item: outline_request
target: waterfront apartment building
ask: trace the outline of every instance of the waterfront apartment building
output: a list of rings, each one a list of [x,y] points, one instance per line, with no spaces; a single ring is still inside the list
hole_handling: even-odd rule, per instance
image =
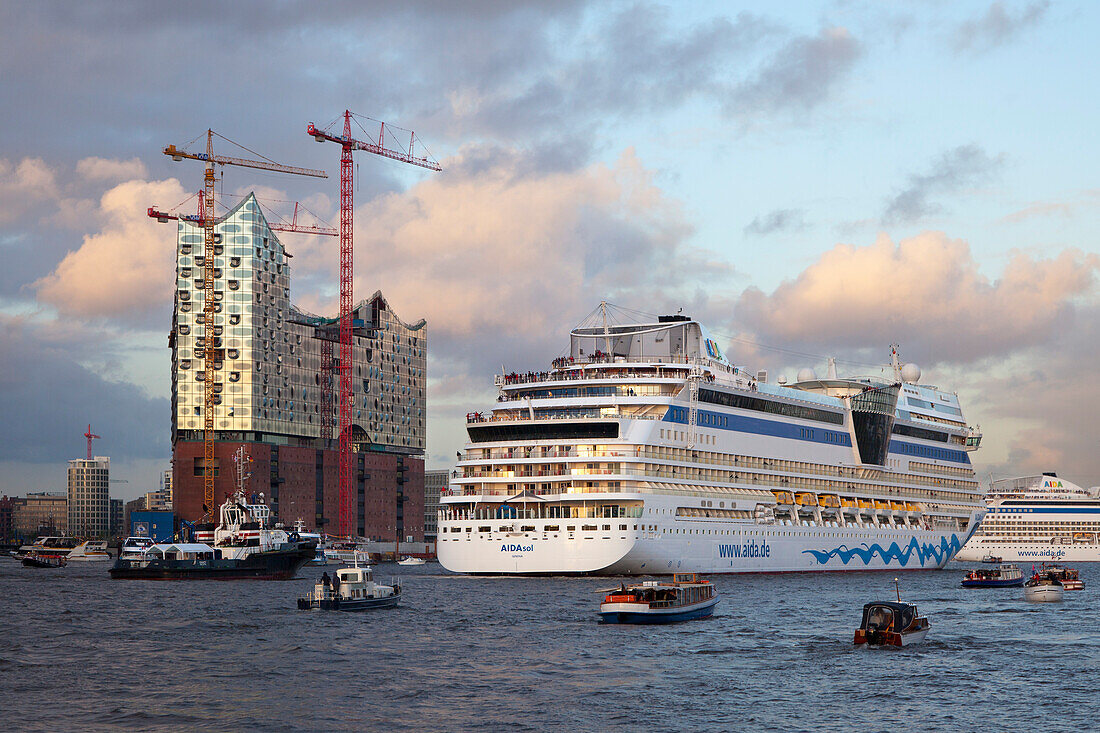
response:
[[[124,500],[111,498],[109,501],[109,532],[108,536],[111,538],[124,538],[127,530],[124,527]]]
[[[205,380],[213,380],[215,393],[215,505],[236,488],[233,454],[243,444],[251,461],[246,491],[263,497],[277,519],[289,524],[301,518],[310,529],[338,531],[338,320],[301,311],[290,300],[291,256],[269,227],[254,196],[249,195],[216,225],[213,251],[206,262],[203,228],[181,218],[177,231],[177,285],[169,345],[172,351],[173,508],[182,519],[197,520],[203,515],[205,457],[203,451]],[[355,452],[353,472],[357,501],[355,529],[360,536],[385,540],[423,536],[423,455],[425,443],[426,327],[423,320],[411,324],[397,318],[380,292],[356,305],[353,315],[353,406],[351,435]],[[215,283],[213,321],[204,324],[204,275],[211,266]],[[206,339],[211,339],[218,358],[206,364]]]
[[[67,495],[58,493],[32,492],[23,497],[12,498],[12,532],[17,540],[33,539],[40,534],[62,535],[68,533]]]
[[[435,542],[437,538],[438,516],[441,493],[447,486],[450,475],[450,470],[444,469],[442,470],[429,470],[425,471],[424,487],[425,491],[424,505],[425,509],[424,528],[424,538],[426,542]]]
[[[67,502],[68,530],[70,534],[83,538],[103,538],[108,536],[110,527],[109,480],[109,467],[110,461],[108,457],[98,456],[92,459],[75,459],[69,461]]]
[[[13,521],[12,523],[14,500],[5,495],[0,498],[0,543],[9,543],[14,540]]]

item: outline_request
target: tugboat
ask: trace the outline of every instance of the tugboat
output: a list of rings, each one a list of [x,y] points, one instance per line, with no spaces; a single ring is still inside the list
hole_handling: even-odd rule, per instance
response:
[[[695,573],[675,573],[671,581],[646,581],[628,586],[624,583],[617,589],[611,589],[600,606],[601,623],[665,624],[710,616],[720,600],[713,585],[709,581],[699,579]]]
[[[1003,564],[996,569],[978,569],[969,571],[961,582],[962,587],[1017,587],[1023,585],[1024,581],[1023,573],[1016,564]]]
[[[355,611],[395,607],[401,598],[401,585],[395,584],[389,586],[378,584],[373,581],[371,567],[341,568],[335,572],[331,585],[326,572],[307,595],[297,599],[298,610],[318,609],[322,610]]]
[[[1048,565],[1044,564],[1041,569],[1041,573],[1058,580],[1062,585],[1065,591],[1083,590],[1085,586],[1084,581],[1080,580],[1078,570],[1056,565]]]
[[[213,543],[169,543],[148,545],[136,558],[124,551],[110,571],[111,578],[121,579],[292,579],[300,568],[315,557],[316,543],[302,540],[296,533],[280,528],[268,529],[270,510],[264,503],[249,504],[243,492],[239,490],[220,507],[220,524],[213,530]]]
[[[926,617],[920,616],[915,605],[901,602],[897,579],[895,578],[897,602],[885,601],[868,603],[864,606],[861,626],[855,631],[854,644],[859,645],[905,647],[924,641],[929,629],[929,623]]]
[[[1062,602],[1064,595],[1064,587],[1058,579],[1046,574],[1038,573],[1024,583],[1024,599],[1033,602]]]

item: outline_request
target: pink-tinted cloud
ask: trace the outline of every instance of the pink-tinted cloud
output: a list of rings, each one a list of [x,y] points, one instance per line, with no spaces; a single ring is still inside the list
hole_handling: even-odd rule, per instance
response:
[[[81,160],[77,163],[76,170],[77,174],[88,181],[97,182],[116,182],[135,179],[143,179],[147,177],[146,165],[137,156],[128,160],[107,159],[99,157],[89,157]]]
[[[0,157],[0,223],[10,222],[23,214],[26,207],[44,200],[56,198],[60,193],[55,173],[41,158],[23,158],[18,164]]]
[[[86,235],[78,249],[67,254],[50,274],[34,283],[40,301],[51,305],[64,315],[85,318],[108,317],[130,322],[142,322],[171,303],[175,279],[174,256],[175,229],[147,217],[146,210],[150,205],[181,200],[185,194],[178,180],[170,179],[163,181],[127,181],[108,190],[100,199],[99,212],[104,223],[98,232]]]
[[[560,342],[566,330],[604,297],[631,303],[653,304],[655,290],[665,297],[688,282],[697,283],[728,274],[730,266],[709,253],[690,250],[684,243],[690,231],[675,203],[653,184],[650,173],[629,149],[611,166],[599,164],[575,171],[528,171],[520,155],[505,152],[472,163],[473,151],[448,163],[443,173],[428,177],[405,193],[381,196],[357,209],[356,246],[356,292],[365,295],[380,287],[399,314],[408,319],[427,318],[434,336],[501,338],[507,335]],[[296,247],[295,266],[299,274],[312,263],[325,262],[326,275],[335,283],[336,250],[333,242],[311,240]],[[329,311],[332,303],[298,291],[296,299],[308,308]]]
[[[786,281],[769,295],[753,287],[742,293],[737,310],[738,319],[757,333],[782,342],[824,346],[875,347],[896,340],[933,344],[937,359],[948,361],[970,361],[987,356],[1013,352],[1029,345],[1045,343],[1072,324],[1076,298],[1092,291],[1100,257],[1069,248],[1046,259],[1034,259],[1024,254],[1014,255],[999,278],[992,281],[980,272],[967,243],[938,232],[926,232],[895,244],[884,234],[871,246],[837,245],[794,279]]]

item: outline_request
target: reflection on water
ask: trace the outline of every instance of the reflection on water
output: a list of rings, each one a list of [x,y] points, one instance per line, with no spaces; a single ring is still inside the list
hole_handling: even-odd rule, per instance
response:
[[[1027,604],[1020,589],[962,589],[962,568],[901,575],[903,599],[916,602],[932,623],[927,643],[902,650],[854,648],[850,641],[865,602],[893,598],[893,576],[886,573],[713,577],[723,599],[713,618],[665,627],[607,626],[596,623],[600,589],[612,584],[605,578],[476,578],[448,575],[432,564],[415,568],[381,565],[375,575],[380,582],[398,576],[406,592],[402,607],[356,614],[297,611],[295,600],[323,570],[307,567],[296,581],[111,582],[104,567],[74,565],[60,570],[32,570],[2,558],[0,568],[4,634],[0,646],[0,704],[11,730],[509,730],[592,730],[627,727],[655,730],[773,730],[977,729],[1030,727],[1036,719],[1089,721],[1100,713],[1100,697],[1094,693],[1100,656],[1097,566],[1080,565],[1087,590],[1067,593],[1064,604]]]

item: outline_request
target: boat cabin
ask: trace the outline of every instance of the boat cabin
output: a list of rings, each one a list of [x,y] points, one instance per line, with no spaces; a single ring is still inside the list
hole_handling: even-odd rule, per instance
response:
[[[867,631],[886,631],[901,632],[912,626],[917,617],[917,608],[909,604],[897,602],[872,602],[864,606],[862,623],[860,629]]]

